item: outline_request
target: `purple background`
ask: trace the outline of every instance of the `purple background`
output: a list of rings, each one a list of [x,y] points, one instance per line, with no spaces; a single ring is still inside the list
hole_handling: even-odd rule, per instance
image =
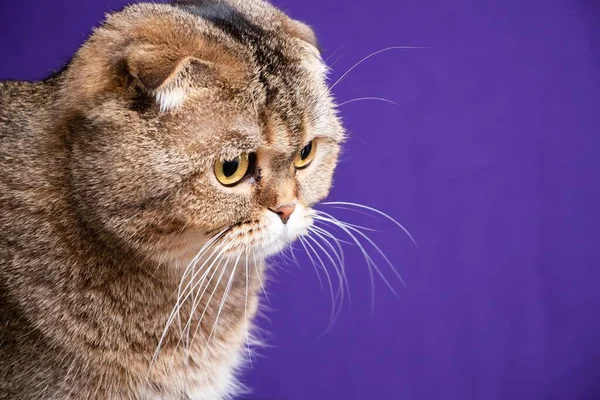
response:
[[[341,107],[350,135],[330,199],[363,203],[380,208],[401,221],[417,239],[420,251],[393,225],[359,214],[337,211],[335,215],[386,231],[372,235],[389,255],[406,281],[406,288],[380,263],[399,295],[394,297],[379,277],[375,279],[375,310],[371,312],[370,277],[357,249],[347,248],[347,266],[352,298],[330,330],[320,337],[329,324],[329,294],[321,290],[314,271],[300,250],[295,252],[304,267],[281,267],[269,289],[271,310],[261,325],[271,332],[270,348],[264,349],[245,379],[255,390],[253,399],[563,399],[600,398],[600,253],[599,244],[600,212],[600,4],[592,0],[540,1],[332,0],[276,0],[277,5],[316,27],[326,58],[336,50],[333,80],[368,53],[390,46],[426,46],[421,50],[398,50],[380,54],[361,65],[334,89],[340,102],[369,95],[394,100],[398,106],[376,101],[354,102]],[[120,9],[124,0],[42,2],[30,0],[0,3],[0,78],[39,79],[66,61],[106,11]]]

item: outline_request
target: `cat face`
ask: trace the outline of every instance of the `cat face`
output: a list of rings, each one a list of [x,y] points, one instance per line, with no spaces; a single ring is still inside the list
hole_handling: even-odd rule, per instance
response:
[[[61,85],[70,145],[69,163],[74,207],[78,209],[84,225],[105,240],[154,260],[187,262],[207,240],[218,238],[221,251],[232,254],[250,253],[260,258],[277,252],[306,231],[311,222],[311,207],[328,195],[344,134],[325,82],[325,69],[310,29],[263,2],[223,2],[199,1],[176,5],[137,4],[107,18],[107,22],[95,32],[74,58]]]

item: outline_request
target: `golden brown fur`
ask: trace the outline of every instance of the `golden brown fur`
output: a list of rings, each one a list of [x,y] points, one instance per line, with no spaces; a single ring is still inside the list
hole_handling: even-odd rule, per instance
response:
[[[197,399],[227,398],[237,390],[232,373],[242,363],[248,322],[257,311],[259,286],[266,256],[282,249],[311,224],[310,207],[328,194],[343,132],[326,86],[323,67],[311,29],[259,0],[185,1],[177,5],[138,4],[111,15],[84,44],[64,71],[43,82],[0,82],[0,399],[134,398]],[[162,341],[157,360],[153,359],[167,321],[178,299],[178,286],[193,279],[183,272],[207,241],[226,229],[217,242],[223,251],[212,280],[208,274],[198,294],[197,312],[192,313],[193,301],[183,301],[178,317],[195,331],[203,314],[195,341],[180,342],[181,332],[173,322]],[[213,173],[214,161],[234,158],[242,152],[256,153],[258,170],[253,178],[231,188],[220,185]],[[299,151],[313,137],[319,145],[317,156],[308,169],[296,171],[291,162]],[[294,201],[298,209],[288,224],[283,225],[272,210]],[[200,257],[198,267],[212,256],[218,257],[215,245]]]

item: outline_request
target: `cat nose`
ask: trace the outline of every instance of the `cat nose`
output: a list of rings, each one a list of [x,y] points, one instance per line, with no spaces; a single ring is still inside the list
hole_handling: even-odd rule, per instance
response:
[[[295,204],[290,204],[282,205],[274,210],[276,214],[278,214],[284,224],[286,224],[289,219],[291,215],[295,210]]]

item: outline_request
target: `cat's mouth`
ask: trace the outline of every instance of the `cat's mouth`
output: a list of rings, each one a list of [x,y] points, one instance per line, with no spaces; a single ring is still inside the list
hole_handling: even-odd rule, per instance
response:
[[[297,203],[295,211],[285,224],[275,212],[267,210],[259,217],[251,220],[241,222],[231,226],[210,232],[201,232],[190,230],[174,240],[168,240],[155,247],[160,249],[156,256],[157,261],[173,263],[176,267],[185,267],[190,264],[200,262],[204,260],[224,257],[234,259],[238,256],[247,256],[251,259],[263,259],[281,252],[299,238],[307,234],[313,223],[314,210]]]
[[[225,252],[231,254],[235,254],[250,253],[262,258],[270,256],[280,252],[292,243],[299,237],[306,234],[312,222],[312,214],[310,210],[298,203],[295,211],[286,223],[282,223],[281,218],[271,211],[265,211],[260,219],[242,222],[232,226],[225,230],[219,240],[221,242]]]

